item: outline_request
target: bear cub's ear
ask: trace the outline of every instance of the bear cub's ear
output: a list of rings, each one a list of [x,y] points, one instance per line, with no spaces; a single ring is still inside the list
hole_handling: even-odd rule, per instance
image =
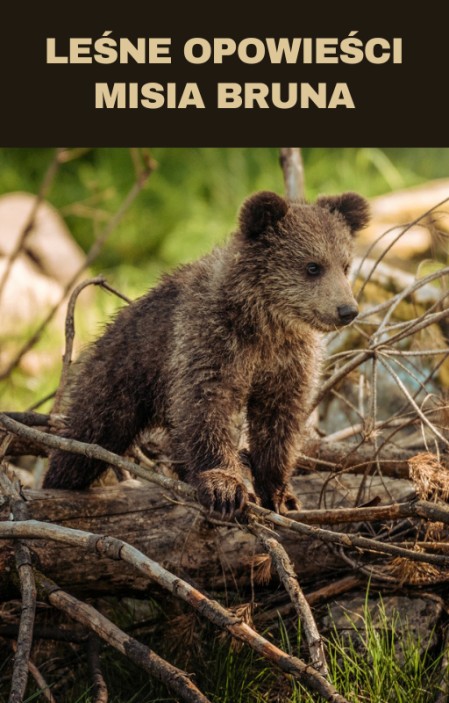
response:
[[[353,235],[367,225],[370,218],[369,205],[365,198],[353,192],[348,192],[337,196],[322,196],[317,199],[316,205],[327,208],[331,213],[338,212],[343,216]]]
[[[241,209],[239,218],[241,230],[244,234],[250,238],[257,237],[269,227],[274,225],[285,216],[288,210],[288,204],[284,199],[273,192],[263,191],[250,196],[244,203]]]

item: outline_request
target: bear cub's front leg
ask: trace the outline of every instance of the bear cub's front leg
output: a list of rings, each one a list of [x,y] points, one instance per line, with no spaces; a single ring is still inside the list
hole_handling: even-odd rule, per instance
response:
[[[243,475],[244,463],[238,449],[243,413],[245,386],[243,382],[233,387],[233,380],[236,375],[235,369],[224,366],[214,371],[213,378],[200,382],[190,369],[189,392],[180,397],[177,403],[173,403],[174,412],[172,421],[171,444],[179,475],[196,488],[198,500],[205,508],[226,520],[230,520],[242,513],[248,501],[255,498],[247,488]],[[191,412],[194,406],[196,412]]]
[[[255,387],[248,403],[248,426],[251,468],[254,479],[254,486],[262,506],[277,513],[284,513],[290,510],[299,510],[302,505],[290,486],[290,478],[293,472],[298,441],[307,417],[307,385],[298,378],[292,383],[294,376],[294,369],[286,373],[289,383],[283,378],[281,372],[273,374],[266,374],[264,382]]]

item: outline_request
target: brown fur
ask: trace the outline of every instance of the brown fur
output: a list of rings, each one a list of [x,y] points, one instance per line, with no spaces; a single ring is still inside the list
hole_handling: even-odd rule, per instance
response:
[[[242,422],[247,419],[250,460],[256,492],[263,506],[277,510],[295,507],[296,500],[287,486],[293,466],[295,445],[307,418],[318,381],[321,334],[349,321],[356,313],[355,303],[346,275],[351,261],[354,233],[368,222],[367,201],[353,193],[319,199],[315,204],[290,205],[276,194],[263,192],[248,198],[240,212],[240,228],[227,246],[166,276],[158,286],[121,311],[86,355],[71,394],[67,435],[88,442],[94,442],[122,454],[144,428],[164,427],[168,431],[174,460],[178,461],[181,475],[196,487],[200,502],[230,518],[244,507],[248,497],[241,473],[243,459],[237,449]],[[45,487],[86,488],[106,469],[105,463],[61,451],[55,451],[44,483]],[[310,272],[310,263],[321,267]]]

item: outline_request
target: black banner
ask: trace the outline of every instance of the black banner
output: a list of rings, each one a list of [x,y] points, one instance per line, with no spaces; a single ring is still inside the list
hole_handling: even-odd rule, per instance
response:
[[[256,5],[252,15],[246,5],[244,17],[236,5],[163,5],[123,3],[119,9],[97,3],[72,3],[20,5],[10,8],[8,20],[2,23],[1,38],[2,82],[1,143],[7,146],[122,146],[150,144],[164,146],[271,146],[281,142],[309,146],[443,146],[448,144],[445,86],[448,65],[447,30],[431,4],[423,7],[421,17],[412,16],[411,6],[395,7],[398,17],[392,17],[392,2],[325,3],[306,8],[289,3],[274,3],[269,14]]]

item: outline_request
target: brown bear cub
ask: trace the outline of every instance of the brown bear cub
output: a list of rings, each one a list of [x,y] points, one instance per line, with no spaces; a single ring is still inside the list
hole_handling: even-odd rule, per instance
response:
[[[239,228],[228,245],[195,262],[178,268],[147,294],[120,311],[101,338],[93,344],[82,361],[70,395],[67,437],[98,444],[121,455],[144,429],[162,427],[168,432],[171,451],[181,476],[196,487],[200,503],[230,519],[243,510],[249,496],[242,477],[243,456],[238,450],[242,422],[246,421],[250,463],[256,493],[262,505],[277,512],[295,508],[298,502],[288,487],[300,433],[306,421],[319,380],[321,334],[349,323],[357,316],[357,307],[347,278],[356,232],[368,223],[368,202],[354,193],[319,198],[314,204],[290,204],[272,192],[259,192],[248,199],[241,208]],[[54,451],[44,487],[85,489],[107,468],[103,462],[63,451]]]

